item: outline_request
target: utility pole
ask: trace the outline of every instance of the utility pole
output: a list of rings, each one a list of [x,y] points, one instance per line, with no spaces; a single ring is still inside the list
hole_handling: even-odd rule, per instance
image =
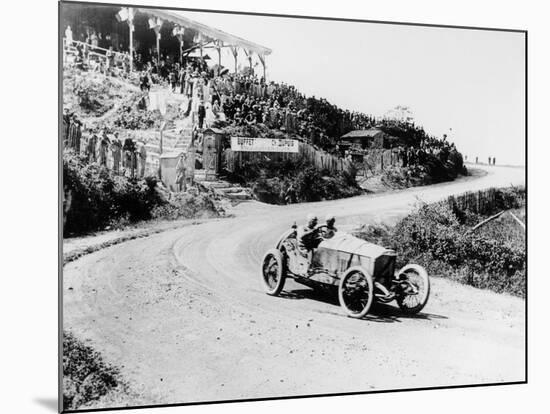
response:
[[[149,26],[149,28],[154,30],[155,31],[156,39],[157,61],[157,67],[161,66],[160,65],[160,46],[161,32],[160,32],[163,21],[159,18],[151,18],[148,20]]]
[[[121,22],[126,21],[128,25],[129,29],[129,65],[130,73],[133,69],[133,36],[134,26],[133,22],[135,13],[135,10],[131,7],[122,7],[115,17],[116,17],[117,21]]]
[[[172,32],[173,36],[174,36],[178,39],[179,43],[179,49],[180,65],[183,65],[183,51],[184,41],[183,36],[184,38],[185,29],[179,26],[175,26]]]
[[[134,26],[133,22],[134,16],[134,9],[130,7],[129,9],[128,7],[128,14],[129,36],[129,50],[130,54],[129,61],[130,72],[132,72],[134,68],[133,63],[133,38]]]
[[[218,53],[218,76],[221,71],[221,50],[223,43],[221,40],[217,40],[216,43],[216,49]]]
[[[237,47],[231,47],[231,50],[233,54],[234,58],[235,75],[236,74],[237,74],[238,49]]]

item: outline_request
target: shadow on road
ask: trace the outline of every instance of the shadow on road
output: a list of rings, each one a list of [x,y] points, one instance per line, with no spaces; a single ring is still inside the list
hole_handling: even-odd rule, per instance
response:
[[[397,306],[393,306],[389,304],[373,303],[373,304],[367,316],[362,319],[366,321],[388,323],[401,322],[406,319],[425,320],[448,319],[446,316],[422,312],[414,315],[408,315],[403,313]],[[294,290],[281,292],[279,296],[284,299],[297,300],[305,299],[318,301],[335,306],[340,307],[336,292],[331,292],[330,290],[308,289],[296,289]],[[334,314],[331,310],[329,313]]]

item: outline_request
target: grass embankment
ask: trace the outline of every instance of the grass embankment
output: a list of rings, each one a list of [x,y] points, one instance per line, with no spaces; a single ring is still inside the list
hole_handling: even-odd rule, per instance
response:
[[[448,278],[479,288],[489,289],[499,293],[503,292],[521,297],[525,296],[525,279],[526,245],[524,231],[508,212],[514,213],[520,220],[525,221],[525,190],[521,188],[510,188],[494,191],[494,200],[480,212],[470,206],[460,206],[461,203],[446,202],[420,205],[417,210],[403,219],[395,227],[365,225],[356,232],[357,236],[372,242],[391,247],[397,251],[399,266],[412,262],[422,264],[431,275]],[[495,212],[504,210],[508,211],[495,220],[472,232],[473,226],[485,219]]]
[[[63,107],[71,113],[75,113],[85,124],[89,128],[106,128],[110,130],[119,132],[120,136],[133,136],[135,131],[157,131],[163,122],[167,123],[166,128],[169,129],[173,127],[179,111],[178,103],[171,100],[167,103],[167,112],[164,117],[157,111],[150,111],[146,109],[147,93],[140,90],[137,84],[125,79],[106,76],[100,73],[90,72],[73,69],[66,69],[63,73]],[[154,140],[155,134],[149,134],[141,138],[147,141]]]

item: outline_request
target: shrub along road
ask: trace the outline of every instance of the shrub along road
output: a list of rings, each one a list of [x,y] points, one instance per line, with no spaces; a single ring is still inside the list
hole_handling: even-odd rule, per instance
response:
[[[524,380],[525,302],[518,298],[476,289],[439,278],[432,279],[432,295],[424,311],[415,317],[402,316],[396,306],[378,306],[363,321],[345,317],[335,298],[318,296],[308,289],[287,281],[285,297],[272,298],[263,293],[259,264],[264,253],[293,222],[303,223],[308,212],[316,212],[322,219],[329,211],[337,216],[337,228],[346,229],[363,223],[394,222],[412,209],[417,199],[432,203],[452,194],[492,187],[524,184],[524,169],[487,167],[488,174],[480,178],[464,178],[453,182],[383,194],[332,201],[284,206],[247,202],[234,209],[236,217],[169,231],[113,246],[78,259],[64,266],[63,295],[64,328],[99,351],[107,363],[115,365],[134,390],[141,390],[139,403],[158,404],[407,388],[519,381]],[[116,406],[135,404],[132,398],[109,403]]]

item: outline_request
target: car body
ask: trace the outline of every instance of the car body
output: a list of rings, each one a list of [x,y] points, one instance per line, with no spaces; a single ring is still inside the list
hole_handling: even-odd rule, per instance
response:
[[[262,262],[262,274],[266,292],[271,295],[277,295],[283,290],[285,278],[291,278],[301,284],[315,288],[337,288],[340,305],[350,317],[360,318],[366,316],[374,300],[385,303],[395,300],[405,313],[418,313],[426,304],[429,296],[430,286],[428,274],[420,265],[410,264],[396,271],[396,251],[357,238],[349,233],[338,231],[330,238],[323,238],[322,226],[317,229],[319,236],[317,247],[306,255],[299,249],[296,229],[292,228],[284,233],[278,240],[275,247],[267,252]]]

